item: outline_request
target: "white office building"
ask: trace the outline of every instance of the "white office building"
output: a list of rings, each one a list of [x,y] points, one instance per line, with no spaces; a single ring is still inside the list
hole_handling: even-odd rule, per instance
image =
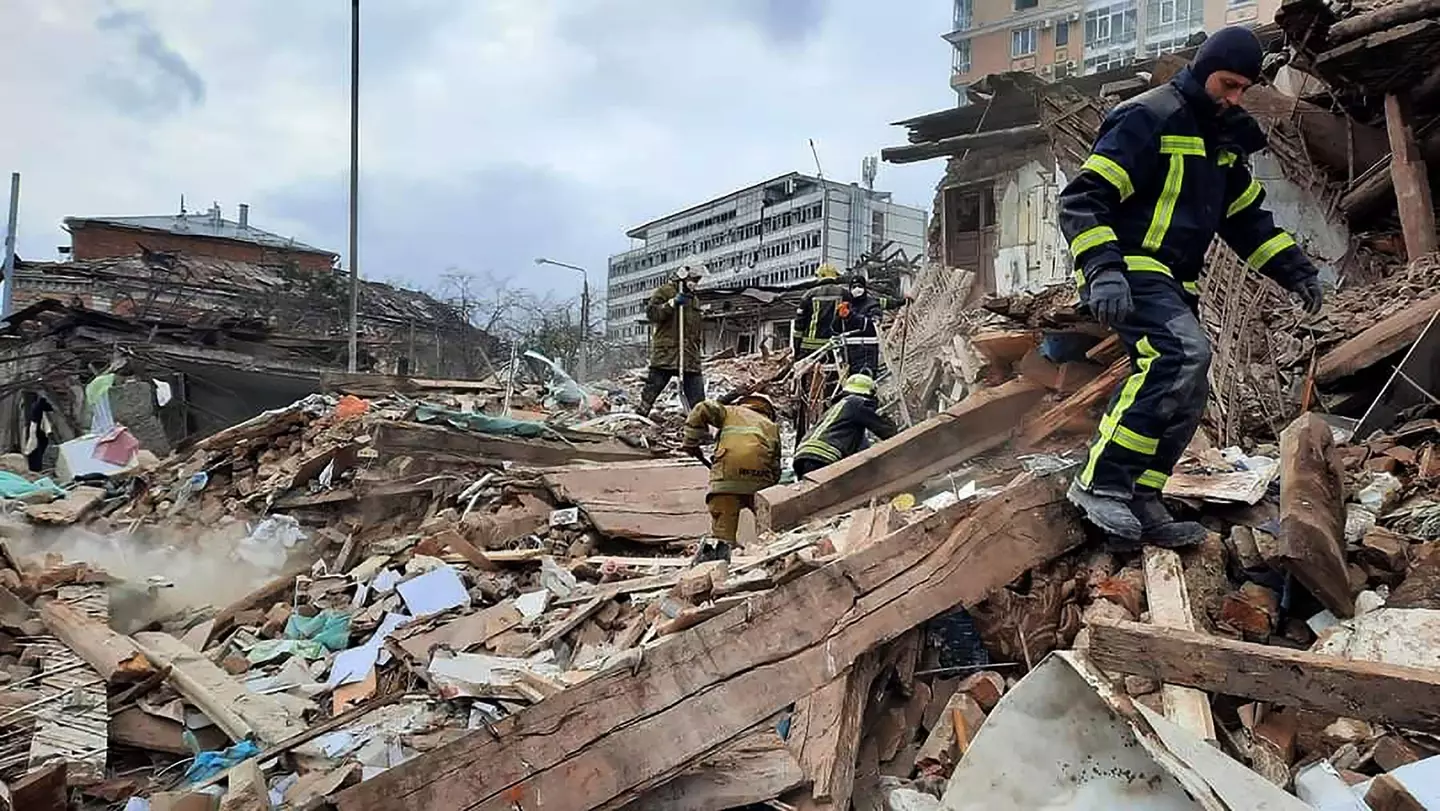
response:
[[[705,265],[707,275],[702,287],[785,286],[813,277],[819,265],[829,263],[842,272],[856,264],[864,254],[882,249],[888,243],[914,257],[924,252],[927,211],[893,203],[889,193],[791,172],[639,226],[626,233],[638,246],[610,258],[608,271],[607,332],[612,342],[643,343],[649,338],[644,309],[649,296],[675,269],[687,262]]]

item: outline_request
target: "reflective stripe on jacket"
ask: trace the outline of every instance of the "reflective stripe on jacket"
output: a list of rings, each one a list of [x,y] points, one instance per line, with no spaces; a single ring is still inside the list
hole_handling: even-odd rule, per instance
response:
[[[710,492],[716,494],[753,494],[780,481],[781,443],[778,428],[774,422],[758,412],[742,406],[725,406],[713,400],[705,400],[694,407],[686,420],[683,444],[685,448],[698,448],[707,440],[711,427],[719,430],[710,478]]]
[[[846,395],[836,402],[827,410],[815,427],[796,448],[795,458],[808,458],[831,463],[856,453],[861,447],[867,430],[883,440],[895,435],[899,430],[893,422],[879,413],[876,398],[859,395]]]
[[[1264,206],[1265,190],[1251,175],[1247,156],[1265,147],[1265,138],[1255,120],[1238,108],[1219,115],[1201,84],[1185,69],[1170,81],[1114,108],[1104,121],[1090,157],[1059,196],[1059,222],[1075,262],[1077,283],[1082,286],[1101,271],[1112,269],[1160,274],[1172,278],[1191,294],[1196,294],[1206,251],[1217,234],[1254,268],[1286,287],[1317,272],[1289,234],[1278,227]]]

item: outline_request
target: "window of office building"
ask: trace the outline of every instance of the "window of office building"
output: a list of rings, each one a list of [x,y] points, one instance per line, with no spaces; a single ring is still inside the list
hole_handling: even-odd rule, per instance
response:
[[[972,67],[971,56],[972,52],[971,45],[971,41],[967,39],[957,42],[954,46],[954,57],[953,61],[954,71],[959,74],[964,74],[969,73]]]
[[[1069,33],[1069,22],[1064,21],[1056,23],[1055,27],[1054,42],[1057,47],[1063,47],[1068,45]]]
[[[1034,26],[1012,30],[1012,43],[1011,54],[1012,58],[1019,58],[1033,55],[1036,51],[1037,32]]]
[[[1033,9],[1038,7],[1038,0],[1013,0],[1013,5],[1014,11],[1018,12]]]

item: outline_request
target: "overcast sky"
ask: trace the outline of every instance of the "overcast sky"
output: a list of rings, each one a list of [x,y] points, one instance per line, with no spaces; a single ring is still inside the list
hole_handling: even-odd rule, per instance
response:
[[[362,0],[361,275],[433,290],[447,269],[496,274],[532,288],[574,292],[579,283],[564,271],[533,266],[538,254],[589,267],[602,286],[607,255],[630,248],[626,228],[788,170],[814,171],[806,139],[815,138],[828,177],[857,181],[862,157],[905,140],[892,121],[951,105],[948,0]],[[64,216],[175,214],[182,194],[192,212],[218,201],[232,220],[241,201],[251,203],[251,224],[342,253],[347,242],[349,3],[335,0],[1,0],[0,170],[23,173],[19,254],[30,259],[55,259]],[[942,161],[900,167],[882,164],[876,188],[893,191],[897,201],[929,208]]]

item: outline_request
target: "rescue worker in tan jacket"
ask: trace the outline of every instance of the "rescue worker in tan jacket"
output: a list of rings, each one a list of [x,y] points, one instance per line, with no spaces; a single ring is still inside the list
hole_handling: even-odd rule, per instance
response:
[[[687,418],[682,449],[711,468],[710,485],[706,500],[712,520],[710,537],[702,539],[694,563],[714,560],[730,560],[731,547],[736,543],[741,510],[754,510],[755,493],[779,482],[781,471],[781,440],[776,422],[777,412],[773,400],[762,394],[750,394],[740,399],[736,405],[725,406],[713,400],[704,400],[694,407]],[[719,431],[713,460],[706,460],[699,446],[709,438],[711,427]]]

